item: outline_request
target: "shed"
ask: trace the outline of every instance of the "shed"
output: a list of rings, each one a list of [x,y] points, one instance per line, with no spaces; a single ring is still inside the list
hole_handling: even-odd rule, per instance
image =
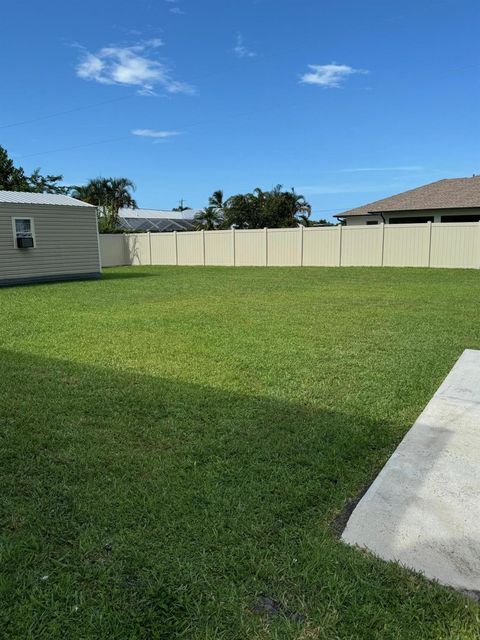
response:
[[[22,192],[0,191],[0,286],[4,285],[95,278],[100,277],[101,271],[97,223],[97,212],[95,207],[65,195]]]

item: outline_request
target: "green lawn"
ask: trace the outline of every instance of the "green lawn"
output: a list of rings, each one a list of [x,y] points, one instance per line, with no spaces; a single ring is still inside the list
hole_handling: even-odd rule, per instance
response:
[[[7,639],[255,639],[471,639],[480,637],[480,607],[462,596],[338,542],[332,524],[347,502],[372,480],[465,348],[480,348],[480,273],[460,270],[134,267],[107,270],[102,281],[0,289],[0,637]],[[270,617],[255,612],[261,594],[281,604],[278,614]]]

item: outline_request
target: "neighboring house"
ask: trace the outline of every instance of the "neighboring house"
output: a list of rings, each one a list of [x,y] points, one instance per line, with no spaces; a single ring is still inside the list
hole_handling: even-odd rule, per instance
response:
[[[119,211],[119,222],[121,229],[126,231],[145,232],[147,231],[156,232],[185,231],[194,229],[193,219],[198,210],[189,209],[182,211],[171,211],[144,209],[137,209],[121,208]]]
[[[434,222],[446,223],[451,222],[480,222],[480,176],[474,176],[469,178],[445,179],[435,182],[356,208],[344,212],[335,216],[349,225],[365,225],[378,224],[384,222],[388,224],[406,224]]]
[[[101,268],[100,263],[96,207],[63,195],[16,192],[12,192],[0,190],[0,285],[5,285],[64,280],[95,278],[100,277]]]

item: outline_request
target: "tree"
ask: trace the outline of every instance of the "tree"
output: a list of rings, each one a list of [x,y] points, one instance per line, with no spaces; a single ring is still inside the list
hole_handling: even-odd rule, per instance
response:
[[[118,227],[118,213],[120,208],[137,208],[137,204],[130,192],[136,189],[133,182],[126,178],[103,178],[99,177],[89,181],[86,185],[75,187],[72,193],[73,197],[98,207],[100,216],[100,222],[99,227],[101,232],[107,233],[116,231]]]
[[[213,192],[209,199],[209,206],[210,206],[218,210],[223,216],[224,203],[224,195],[222,190],[218,190]]]
[[[223,218],[218,209],[212,206],[209,206],[200,211],[195,214],[194,218],[195,230],[214,230],[219,228],[223,222]]]
[[[265,225],[263,221],[261,200],[258,194],[246,193],[248,194],[238,194],[231,197],[226,201],[224,209],[224,225],[228,228],[232,227],[239,228],[261,228]]]
[[[71,191],[72,187],[68,186],[63,186],[59,184],[63,179],[63,175],[48,175],[44,176],[40,174],[40,170],[38,167],[28,179],[30,187],[29,191],[43,193],[62,194],[66,195]]]
[[[68,194],[72,188],[68,186],[62,186],[59,184],[63,179],[63,175],[49,175],[43,176],[38,167],[30,176],[24,173],[23,167],[16,167],[5,149],[0,146],[0,190],[15,191],[21,191],[43,193],[47,193]]]
[[[313,227],[322,226],[336,226],[340,223],[335,223],[331,221],[329,221],[325,219],[320,219],[318,220],[309,220],[307,225],[305,226],[315,226]]]
[[[293,190],[287,191],[282,191],[282,186],[278,185],[270,191],[263,191],[258,187],[251,193],[235,195],[228,199],[223,205],[225,227],[235,226],[237,228],[259,228],[268,227],[272,228],[287,227],[295,227],[301,224],[307,224],[311,213],[311,207],[304,197]]]
[[[15,167],[13,162],[8,155],[7,150],[0,146],[0,190],[13,191],[30,191],[28,178],[25,174],[23,168],[19,167]]]

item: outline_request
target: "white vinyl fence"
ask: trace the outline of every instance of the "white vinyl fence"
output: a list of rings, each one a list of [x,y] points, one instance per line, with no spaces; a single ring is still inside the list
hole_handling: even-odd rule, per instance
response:
[[[141,265],[204,265],[239,266],[394,266],[480,268],[480,223],[428,223],[424,224],[316,227],[312,228],[204,231],[186,232],[100,235],[102,266]]]

